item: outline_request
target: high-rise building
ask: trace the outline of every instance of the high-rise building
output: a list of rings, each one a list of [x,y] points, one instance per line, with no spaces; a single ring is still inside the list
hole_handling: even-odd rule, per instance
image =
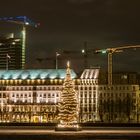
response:
[[[21,39],[19,38],[14,38],[13,36],[11,37],[0,37],[0,69],[8,70],[9,69],[13,70],[16,69],[22,69],[22,46]]]

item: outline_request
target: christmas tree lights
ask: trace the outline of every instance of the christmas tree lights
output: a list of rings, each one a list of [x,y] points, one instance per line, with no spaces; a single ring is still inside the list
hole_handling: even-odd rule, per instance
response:
[[[58,105],[58,122],[59,120],[58,128],[74,129],[78,129],[79,125],[78,127],[78,100],[76,90],[75,92],[75,87],[74,82],[71,77],[70,63],[68,62],[67,61],[67,66],[66,75],[63,86],[60,98],[60,101]]]

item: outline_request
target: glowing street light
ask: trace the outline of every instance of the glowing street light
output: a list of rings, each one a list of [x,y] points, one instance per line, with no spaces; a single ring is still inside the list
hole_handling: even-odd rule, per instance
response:
[[[56,54],[56,71],[58,68],[58,56],[60,56],[60,55],[57,51]]]

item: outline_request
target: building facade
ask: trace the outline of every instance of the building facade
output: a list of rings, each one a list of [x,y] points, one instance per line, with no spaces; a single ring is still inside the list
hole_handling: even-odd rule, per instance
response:
[[[139,92],[140,91],[139,86],[140,85],[128,85],[124,84],[126,85],[112,85],[111,87],[106,85],[100,85],[98,94],[99,98],[98,103],[99,101],[99,107],[98,111],[101,122],[139,122],[139,120],[138,116],[139,116],[138,110],[138,105],[137,101],[140,100],[138,91]]]
[[[6,70],[8,71],[2,70],[0,72],[0,121],[3,122],[52,122],[56,122],[57,109],[57,105],[59,101],[60,97],[61,90],[64,78],[65,78],[66,70],[62,69],[57,70],[51,69],[47,70]],[[76,78],[76,74],[72,71],[72,78]]]
[[[99,70],[101,69],[97,68],[94,68],[96,69],[85,69],[80,77],[79,82],[78,88],[79,102],[80,109],[79,120],[81,122],[94,122],[98,120],[99,120],[98,111],[98,85],[99,87],[98,82]]]
[[[9,69],[13,70],[16,69],[22,69],[22,65],[23,61],[26,61],[22,59],[22,43],[20,38],[16,38],[12,37],[8,38],[4,37],[1,37],[0,40],[0,69],[8,70]]]
[[[57,117],[58,111],[57,107],[60,97],[62,87],[66,73],[66,69],[41,69],[37,70],[0,70],[0,122],[33,122],[38,123],[57,122]],[[104,122],[140,122],[140,90],[138,84],[117,84],[110,87],[106,84],[99,84],[99,80],[100,68],[94,68],[92,69],[85,69],[79,78],[73,70],[71,70],[71,74],[73,79],[75,83],[75,88],[77,92],[77,96],[79,103],[79,122],[83,123],[88,122],[95,122],[99,121]]]

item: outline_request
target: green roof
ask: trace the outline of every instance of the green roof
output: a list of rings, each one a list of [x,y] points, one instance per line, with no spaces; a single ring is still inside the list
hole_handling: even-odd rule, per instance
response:
[[[30,69],[28,70],[0,70],[0,80],[5,79],[3,80],[22,79],[24,80],[25,79],[64,79],[66,74],[66,69],[56,69],[58,70],[54,69],[34,69],[30,70]],[[76,73],[72,70],[71,71],[71,76],[72,78],[76,78],[77,77]]]

